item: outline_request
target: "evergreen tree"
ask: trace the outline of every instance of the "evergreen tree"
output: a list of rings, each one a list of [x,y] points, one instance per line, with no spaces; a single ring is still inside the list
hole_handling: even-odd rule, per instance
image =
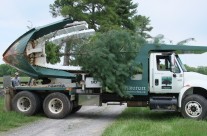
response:
[[[135,4],[130,0],[55,0],[55,2],[50,5],[50,11],[54,17],[57,16],[61,16],[69,18],[74,21],[85,21],[89,24],[89,28],[92,28],[102,33],[98,33],[93,37],[88,40],[83,42],[82,44],[78,43],[74,43],[73,40],[67,42],[67,46],[65,49],[64,55],[65,55],[69,58],[73,55],[75,55],[73,64],[77,64],[81,66],[83,70],[87,71],[92,76],[102,83],[103,88],[105,91],[109,90],[117,93],[121,96],[126,96],[125,87],[124,85],[126,80],[130,77],[130,67],[134,64],[134,60],[140,48],[145,42],[144,38],[148,37],[147,31],[151,31],[152,27],[149,26],[150,20],[144,16],[140,16],[136,15],[137,8],[137,4]],[[65,64],[71,60],[67,59]],[[73,53],[70,52],[75,49]]]
[[[54,0],[56,1],[52,4],[50,4],[50,11],[54,17],[58,16],[62,15],[60,16],[66,17],[74,21],[85,21],[89,24],[89,28],[92,28],[96,30],[97,30],[99,25],[100,27],[104,21],[101,21],[106,17],[108,16],[109,18],[109,15],[115,17],[113,13],[112,14],[113,10],[110,10],[110,5],[115,5],[113,4],[117,1],[116,0],[112,1],[108,0]],[[110,18],[108,21],[110,22]]]
[[[131,0],[119,0],[117,6],[116,4],[115,10],[118,16],[119,20],[119,26],[123,27],[124,28],[130,29],[131,30],[135,30],[135,24],[133,24],[132,19],[135,15],[137,11],[137,7],[138,5],[133,3],[133,1]]]
[[[140,16],[136,16],[138,4],[134,4],[132,0],[55,0],[54,4],[50,4],[50,12],[52,13],[53,17],[60,16],[66,17],[74,21],[85,21],[89,24],[89,28],[90,28],[104,32],[116,28],[123,28],[128,29],[134,31],[136,31],[139,26],[140,33],[145,36],[144,32],[153,30],[152,29],[152,27],[149,27],[150,20],[147,17],[139,15]]]
[[[81,46],[79,50],[84,53],[77,56],[76,59],[77,63],[82,66],[83,70],[87,71],[88,72],[99,81],[102,83],[103,89],[118,93],[121,96],[126,96],[127,94],[125,90],[125,85],[124,87],[125,82],[130,76],[130,67],[134,65],[135,58],[138,53],[140,48],[145,42],[143,39],[136,34],[132,34],[131,32],[124,30],[113,30],[100,34],[97,35]]]
[[[132,18],[133,25],[134,23],[135,28],[134,28],[137,33],[141,35],[140,36],[146,39],[148,38],[152,38],[151,37],[148,33],[149,32],[154,28],[150,26],[150,21],[149,17],[144,16],[140,15],[137,15]]]

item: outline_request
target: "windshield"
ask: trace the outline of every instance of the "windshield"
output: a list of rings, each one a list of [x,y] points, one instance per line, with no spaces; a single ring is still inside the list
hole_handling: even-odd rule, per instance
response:
[[[187,70],[184,65],[180,59],[178,55],[176,55],[177,60],[181,67],[183,71],[183,72],[187,72]]]

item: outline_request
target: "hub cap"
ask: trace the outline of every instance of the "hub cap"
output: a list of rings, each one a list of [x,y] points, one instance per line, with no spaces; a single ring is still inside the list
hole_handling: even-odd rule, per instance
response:
[[[63,109],[63,103],[60,99],[56,98],[52,98],[54,99],[51,99],[48,106],[49,106],[49,110],[54,114],[56,114],[60,113]]]
[[[193,117],[191,118],[195,118],[201,115],[202,111],[202,106],[196,101],[189,101],[185,106],[185,110],[188,116]]]
[[[20,97],[22,98],[18,99],[17,103],[17,107],[21,112],[25,112],[29,110],[31,107],[31,100],[27,97]]]

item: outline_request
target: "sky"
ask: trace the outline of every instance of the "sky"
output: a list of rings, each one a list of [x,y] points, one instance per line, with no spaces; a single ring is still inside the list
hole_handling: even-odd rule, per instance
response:
[[[183,40],[190,38],[195,38],[195,40],[187,43],[191,45],[196,45],[207,46],[207,0],[144,0],[133,0],[134,3],[138,3],[138,10],[137,14],[146,16],[150,18],[153,29],[149,34],[154,37],[160,34],[165,35],[165,42],[168,43],[171,41],[175,44]],[[49,4],[53,4],[54,0],[44,0],[40,2],[32,0],[23,1],[17,0],[5,0],[1,2],[0,9],[0,13],[2,13],[0,17],[0,44],[1,48],[0,53],[1,55],[11,43],[28,30],[27,26],[31,26],[36,27],[48,24],[57,21],[61,19],[61,17],[53,18],[49,11]],[[204,62],[207,57],[207,53],[200,55],[182,55],[181,58],[184,63],[193,66],[207,66],[207,61]],[[0,57],[0,63],[4,63],[2,62],[2,54]]]

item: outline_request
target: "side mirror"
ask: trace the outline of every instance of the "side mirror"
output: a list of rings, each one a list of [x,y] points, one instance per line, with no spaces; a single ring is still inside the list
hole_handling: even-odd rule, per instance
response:
[[[176,59],[174,52],[170,57],[171,68],[171,72],[175,73],[175,61],[176,63],[175,59],[176,61],[175,57]]]

